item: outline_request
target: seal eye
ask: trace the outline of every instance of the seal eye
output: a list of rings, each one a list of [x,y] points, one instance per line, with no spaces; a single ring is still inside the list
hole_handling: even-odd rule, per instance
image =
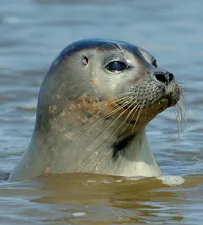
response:
[[[153,66],[157,68],[157,60],[154,60],[152,63]]]
[[[111,63],[107,64],[106,68],[110,71],[113,72],[117,71],[121,71],[127,68],[126,64],[120,61],[112,61],[114,62],[109,62]]]

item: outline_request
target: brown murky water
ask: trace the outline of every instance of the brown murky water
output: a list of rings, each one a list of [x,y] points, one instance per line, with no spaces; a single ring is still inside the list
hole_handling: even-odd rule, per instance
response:
[[[118,178],[107,176],[99,176],[84,174],[73,174],[57,176],[48,176],[32,181],[12,183],[4,181],[0,182],[0,224],[8,225],[13,224],[144,224],[202,224],[203,206],[203,119],[203,92],[203,26],[202,1],[148,0],[142,1],[130,0],[126,1],[84,0],[0,0],[0,11],[0,170],[10,172],[18,161],[29,142],[34,126],[36,106],[40,83],[51,62],[62,49],[71,42],[82,38],[97,37],[121,39],[147,48],[151,53],[157,57],[159,66],[171,70],[187,89],[187,121],[184,125],[183,133],[177,141],[178,131],[174,117],[173,109],[166,110],[148,125],[148,137],[153,151],[159,165],[165,175],[176,175],[184,177],[185,183],[178,186],[169,186],[154,178],[147,179],[122,181]]]

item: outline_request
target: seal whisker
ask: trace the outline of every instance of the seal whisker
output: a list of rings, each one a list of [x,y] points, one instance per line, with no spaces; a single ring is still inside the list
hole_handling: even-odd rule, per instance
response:
[[[180,98],[180,99],[177,104],[173,107],[175,115],[175,118],[177,122],[178,126],[178,140],[180,136],[180,135],[182,132],[182,126],[184,121],[186,121],[186,113],[187,109],[186,108],[186,104],[184,96],[182,95]]]
[[[105,129],[103,133],[107,131],[120,117],[128,110],[129,107],[130,109],[131,104],[128,108],[124,109],[124,111],[118,115],[114,121]],[[122,107],[125,107],[123,104]]]
[[[110,102],[112,103],[116,103],[121,101],[125,99],[128,99],[130,96],[132,99],[132,96],[128,95],[126,96],[124,96],[120,98],[120,97],[117,99],[113,101]]]
[[[134,117],[136,113],[139,108],[138,108],[143,99],[141,99],[139,103],[135,106],[136,107],[132,109],[134,112],[129,122],[130,124],[131,122]],[[134,126],[136,125],[137,121],[136,119],[135,125]],[[134,127],[132,128],[134,129]],[[136,110],[136,108],[137,108],[137,109]]]
[[[124,103],[125,103],[126,100],[130,100],[129,101],[134,97],[130,96],[126,96],[128,97],[121,98],[117,100],[111,102],[111,104],[122,105]]]
[[[128,123],[123,130],[124,132],[127,127],[131,122],[134,117],[135,114],[139,108],[139,106],[143,99],[141,100],[136,104],[138,105],[135,105],[131,111],[129,113],[128,117],[133,113],[132,117],[131,118]]]
[[[109,44],[112,46],[116,49],[120,50],[121,53],[124,54],[124,50],[119,43],[115,40],[115,44],[111,43]]]
[[[187,88],[183,86],[182,82],[177,82],[180,92],[180,98],[181,96],[181,95],[185,93],[187,90]]]
[[[104,114],[101,118],[94,123],[94,126],[99,122],[106,119],[114,114],[118,111],[123,108],[122,104],[121,106],[118,106],[115,110],[114,108],[113,112],[111,108],[106,111],[108,112],[104,113]],[[121,101],[128,100],[129,98],[129,96],[124,96],[120,98],[115,100],[116,101],[110,101],[110,104],[113,104]],[[97,117],[103,110],[103,107],[101,110],[97,111],[97,113],[93,115],[93,117]],[[119,95],[117,96],[120,96],[125,95],[130,93],[132,92],[125,92],[127,93],[123,93]],[[124,104],[127,103],[125,106],[128,104],[128,101],[125,101]],[[93,128],[92,126],[87,132],[91,129]]]
[[[112,134],[111,137],[110,135],[108,139],[112,139],[111,138],[122,126],[126,121],[131,113],[134,109],[135,108],[139,105],[139,103],[133,107],[133,110],[132,108],[126,117],[125,120],[122,121],[122,122],[118,127]],[[133,106],[133,104],[137,101],[135,100],[136,101],[132,102],[133,103],[129,105],[126,109],[127,110],[124,110],[123,114]],[[127,124],[124,129],[123,128],[122,132],[127,128]],[[121,116],[120,114],[119,117]]]
[[[111,102],[111,104],[119,102],[124,101],[122,104],[112,111],[111,109],[107,111],[104,115],[95,122],[86,132],[87,133],[96,125],[103,120],[104,120],[113,115],[122,109],[130,103],[129,98],[129,97],[133,98],[131,97],[133,96],[125,96],[123,97]],[[134,92],[125,92],[127,93],[123,93],[119,95],[117,96],[120,96],[126,94],[132,93]],[[100,112],[97,112],[94,116],[98,115],[102,110],[98,111]],[[129,108],[132,106],[130,105],[128,108]],[[128,100],[126,101],[123,100]]]
[[[115,109],[113,111],[111,110],[112,109],[108,110],[108,112],[103,115],[105,116],[103,116],[96,121],[86,132],[87,133],[96,125],[103,120],[104,120],[113,115],[122,109],[124,109],[122,108],[126,106],[130,103],[129,102],[127,97],[127,101],[125,101],[123,105],[119,106]],[[110,114],[109,112],[110,110]]]
[[[134,94],[134,92],[132,91],[128,92],[126,92],[116,95],[119,97],[125,96],[128,95]]]
[[[117,45],[119,50],[124,54],[125,51],[124,50],[121,45],[117,42],[116,41],[116,45]]]
[[[120,102],[120,99],[122,101],[130,99],[129,98],[129,96],[125,96],[123,97],[118,99],[114,101],[113,101],[108,102],[111,104],[115,103]],[[110,116],[112,112],[114,114],[111,108],[102,116],[104,117],[100,119],[105,119],[105,118]],[[98,113],[94,114],[94,117],[98,117],[96,116],[99,115],[103,110],[103,108],[100,110],[96,112]],[[109,113],[110,111],[110,115]]]
[[[133,132],[139,118],[142,111],[143,110],[146,99],[144,99],[143,104],[142,104],[138,113],[138,115],[134,124],[132,132]]]
[[[176,105],[176,106],[173,107],[175,115],[175,117],[178,127],[178,135],[177,139],[179,139],[180,135],[182,132],[182,119],[180,115],[181,111],[180,113],[180,107]]]
[[[180,93],[185,92],[188,90],[183,86],[179,85],[179,87],[181,91],[182,92]]]
[[[124,97],[118,100],[116,100],[112,102],[109,103],[111,104],[115,103],[120,102],[120,100],[124,101],[124,104],[123,102],[124,105],[121,105],[117,107],[112,111],[111,107],[107,112],[108,113],[105,113],[101,119],[105,119],[109,117],[110,116],[111,116],[121,109],[127,105],[128,105],[129,101],[129,97],[127,96],[128,97]],[[101,109],[100,111],[102,111]],[[110,114],[109,112],[110,110]]]
[[[113,48],[121,50],[117,47],[117,44],[111,43],[110,44]]]
[[[136,113],[137,109],[136,109],[139,105],[141,101],[138,103],[138,104],[133,107],[127,115],[125,119],[124,118],[124,122],[123,120],[122,122],[116,130],[115,133],[118,129],[119,131],[120,126],[121,128],[122,126],[127,120],[133,111],[135,110]],[[123,129],[122,132],[126,131],[125,130],[128,126],[129,125],[131,120],[130,120]],[[135,100],[128,108],[128,109],[132,107],[131,106],[138,100]]]
[[[187,98],[184,91],[183,93],[182,91],[180,98],[179,103],[181,103],[186,110],[187,107]]]
[[[186,121],[187,119],[186,115],[187,109],[187,99],[185,93],[186,92],[181,92],[180,98],[178,102],[176,107],[180,107],[180,110],[182,111],[180,111],[182,119],[184,120],[182,121]]]

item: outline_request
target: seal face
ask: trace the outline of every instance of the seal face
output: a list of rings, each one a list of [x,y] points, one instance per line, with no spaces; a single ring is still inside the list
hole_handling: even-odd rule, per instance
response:
[[[167,108],[175,105],[180,98],[181,90],[172,73],[157,67],[156,59],[144,49],[122,41],[99,39],[88,39],[75,42],[65,48],[53,62],[42,83],[39,96],[35,128],[29,147],[10,176],[10,180],[32,179],[45,173],[58,173],[79,172],[134,176],[138,175],[145,176],[157,176],[161,174],[149,148],[144,129],[150,120]]]

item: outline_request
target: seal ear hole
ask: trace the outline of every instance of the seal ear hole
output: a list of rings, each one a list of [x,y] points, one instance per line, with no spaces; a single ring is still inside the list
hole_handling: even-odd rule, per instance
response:
[[[83,56],[82,60],[82,64],[86,66],[88,64],[88,60],[87,56]]]

